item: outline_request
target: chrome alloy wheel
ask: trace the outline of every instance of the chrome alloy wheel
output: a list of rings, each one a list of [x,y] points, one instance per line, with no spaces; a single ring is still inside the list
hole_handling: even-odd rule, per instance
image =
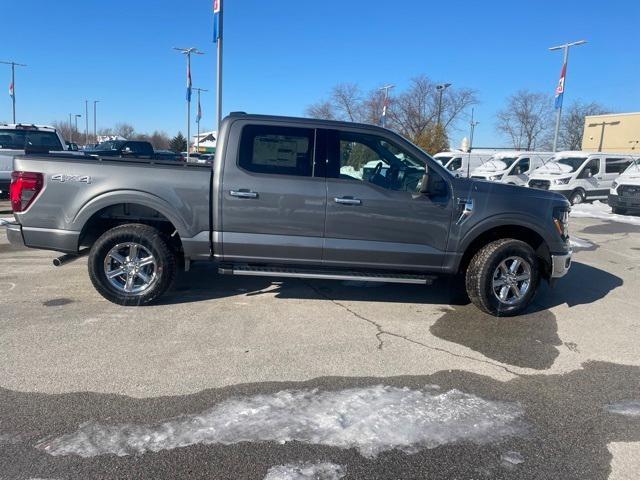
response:
[[[492,290],[497,299],[502,303],[508,305],[513,305],[522,300],[529,290],[531,283],[532,272],[530,263],[518,256],[511,256],[502,261],[495,270],[492,280]]]
[[[116,244],[107,254],[104,261],[104,272],[107,279],[111,285],[119,291],[128,294],[142,294],[154,285],[158,279],[157,274],[157,263],[152,253],[143,245],[133,242]]]

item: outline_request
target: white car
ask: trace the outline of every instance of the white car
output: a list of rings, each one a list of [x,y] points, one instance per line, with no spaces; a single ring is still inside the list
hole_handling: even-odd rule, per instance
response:
[[[455,176],[462,177],[468,177],[470,172],[474,171],[478,167],[490,159],[495,152],[491,151],[474,151],[470,152],[456,151],[438,152],[433,158],[441,164]]]
[[[640,157],[635,159],[632,163],[613,183],[610,190],[608,198],[608,202],[612,209],[613,213],[620,214],[624,214],[630,211],[634,211],[640,214]]]
[[[22,155],[27,152],[36,153],[47,153],[51,151],[67,151],[66,142],[57,130],[53,127],[40,125],[26,124],[0,124],[0,195],[4,196],[8,195],[13,167],[13,158],[17,155]]]
[[[628,154],[606,153],[601,152],[565,151],[558,153],[549,161],[532,173],[527,184],[530,187],[554,191],[567,197],[572,205],[581,203],[587,200],[606,199],[614,181],[632,162],[634,157]]]
[[[485,163],[474,170],[471,175],[472,178],[494,181],[514,185],[525,186],[528,182],[530,173],[541,166],[554,155],[550,152],[532,152],[512,151],[510,152],[501,152],[492,156],[490,160]]]

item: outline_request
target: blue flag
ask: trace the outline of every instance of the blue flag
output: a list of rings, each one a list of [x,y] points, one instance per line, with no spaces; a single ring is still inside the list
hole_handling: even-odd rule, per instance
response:
[[[187,85],[186,98],[189,103],[191,101],[192,87],[192,82],[191,77],[190,66],[188,63],[187,68]]]

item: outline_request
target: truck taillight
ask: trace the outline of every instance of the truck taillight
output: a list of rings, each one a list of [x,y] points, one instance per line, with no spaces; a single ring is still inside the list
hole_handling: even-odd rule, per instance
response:
[[[43,185],[43,177],[42,173],[32,172],[14,171],[11,176],[10,193],[11,204],[13,212],[22,212],[27,209],[37,196],[42,189]]]

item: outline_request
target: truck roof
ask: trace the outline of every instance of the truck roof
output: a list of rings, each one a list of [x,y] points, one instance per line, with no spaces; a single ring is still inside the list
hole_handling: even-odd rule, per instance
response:
[[[29,130],[44,131],[55,132],[57,131],[55,127],[44,125],[30,124],[26,124],[22,123],[14,124],[0,123],[0,128],[12,130]]]

